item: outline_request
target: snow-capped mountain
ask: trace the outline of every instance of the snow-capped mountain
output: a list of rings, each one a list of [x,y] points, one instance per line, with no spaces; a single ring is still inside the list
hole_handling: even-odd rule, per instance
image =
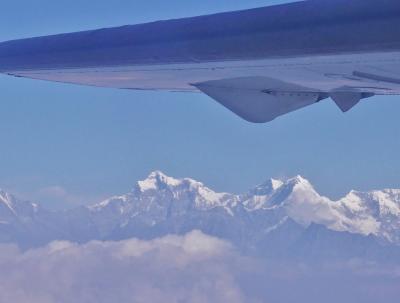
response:
[[[23,246],[35,245],[58,239],[85,242],[95,239],[106,240],[116,240],[134,237],[149,239],[171,233],[182,234],[195,229],[229,240],[242,249],[256,251],[268,255],[282,255],[293,251],[302,252],[307,255],[341,255],[357,257],[361,254],[387,256],[400,249],[400,190],[390,190],[374,191],[365,193],[353,191],[338,201],[333,201],[320,195],[308,181],[300,176],[285,180],[269,180],[241,195],[226,193],[217,193],[200,182],[188,178],[176,179],[157,171],[152,173],[144,180],[137,182],[132,191],[124,195],[116,196],[94,205],[61,212],[49,212],[32,203],[18,201],[6,192],[0,192],[0,242],[16,242]],[[27,241],[28,236],[35,240]]]
[[[54,239],[58,236],[57,228],[54,223],[54,214],[47,211],[42,208],[37,204],[19,200],[12,195],[0,189],[0,243],[4,243],[14,242],[20,244],[21,247],[27,247],[45,244]]]
[[[363,193],[353,191],[339,201],[333,201],[318,194],[309,181],[300,176],[283,181],[271,179],[242,195],[236,195],[225,193],[216,193],[201,183],[191,179],[175,179],[160,172],[153,172],[144,181],[139,181],[131,193],[121,196],[114,197],[89,208],[95,214],[108,213],[115,213],[115,219],[123,219],[125,226],[130,221],[142,220],[151,226],[161,223],[172,217],[182,217],[194,212],[219,212],[231,217],[257,216],[253,213],[272,213],[287,216],[302,226],[307,227],[311,224],[317,224],[322,225],[333,231],[345,231],[366,236],[370,234],[394,243],[399,243],[400,211],[400,190],[386,190]]]
[[[11,225],[17,226],[18,225],[28,225],[32,223],[40,210],[39,206],[37,204],[26,202],[20,201],[10,194],[0,189],[0,227],[4,228]]]

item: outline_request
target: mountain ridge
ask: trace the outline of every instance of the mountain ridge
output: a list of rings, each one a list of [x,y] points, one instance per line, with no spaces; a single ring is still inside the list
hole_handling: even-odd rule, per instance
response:
[[[182,234],[194,230],[200,230],[205,233],[229,240],[242,249],[261,251],[265,254],[279,255],[297,245],[304,251],[319,247],[320,251],[309,254],[330,255],[330,250],[335,251],[337,256],[347,255],[345,251],[361,253],[362,248],[350,247],[352,242],[359,243],[372,255],[377,257],[388,254],[385,247],[400,247],[400,190],[394,189],[377,190],[366,192],[352,191],[342,198],[336,201],[320,195],[309,181],[301,176],[284,180],[270,179],[242,194],[220,193],[214,191],[202,183],[189,178],[176,179],[156,170],[143,180],[138,181],[131,191],[123,195],[115,196],[90,206],[83,206],[72,210],[51,212],[33,203],[19,201],[11,195],[0,191],[0,243],[16,243],[26,248],[45,244],[54,240],[67,240],[80,243],[96,240],[120,240],[132,237],[150,239],[169,234]],[[338,252],[336,247],[330,247],[329,242],[347,246],[345,250]],[[9,205],[14,211],[14,218],[10,214],[10,208],[1,205]]]

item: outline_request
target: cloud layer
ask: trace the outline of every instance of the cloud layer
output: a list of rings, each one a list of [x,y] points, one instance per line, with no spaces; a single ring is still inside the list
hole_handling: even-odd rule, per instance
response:
[[[206,236],[199,232],[193,232],[182,237],[169,236],[153,241],[142,241],[135,239],[119,242],[94,242],[84,245],[78,245],[67,242],[54,242],[47,247],[22,253],[11,246],[3,246],[0,255],[0,302],[36,303],[91,302],[231,302],[244,302],[244,298],[232,272],[234,269],[227,267],[237,259],[230,245],[220,240]]]
[[[183,236],[170,236],[150,241],[134,239],[118,242],[93,242],[83,245],[79,245],[67,242],[54,242],[43,248],[22,252],[13,246],[0,246],[0,302],[35,303],[68,303],[72,302],[95,303],[130,302],[134,303],[151,302],[183,303],[222,302],[240,303],[245,302],[302,302],[298,300],[334,302],[339,299],[343,302],[351,302],[361,298],[369,302],[383,298],[389,303],[400,295],[398,286],[400,273],[395,271],[388,272],[378,271],[372,264],[367,271],[365,264],[354,262],[345,265],[333,265],[317,271],[304,264],[279,264],[242,256],[227,242],[205,235],[197,230]]]

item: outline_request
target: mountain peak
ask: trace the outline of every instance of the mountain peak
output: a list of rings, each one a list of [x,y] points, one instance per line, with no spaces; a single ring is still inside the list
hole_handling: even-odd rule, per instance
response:
[[[38,211],[40,207],[38,204],[29,202],[29,201],[20,200],[13,195],[5,191],[0,189],[0,206],[5,205],[8,210],[15,214],[18,213],[21,215],[24,213],[29,213]]]
[[[272,177],[269,181],[273,190],[275,190],[282,186],[284,183],[284,182],[278,179],[274,179]]]
[[[166,174],[159,170],[158,170],[151,172],[147,178],[147,179],[156,178],[170,178],[170,177],[166,175]]]
[[[288,183],[303,184],[311,185],[310,181],[304,177],[300,175],[298,175],[292,178],[288,179]]]
[[[162,172],[160,171],[155,171],[150,173],[148,177],[144,180],[140,181],[137,182],[138,188],[141,192],[160,189],[167,187],[174,187],[179,186],[182,182],[183,181],[168,176]]]
[[[8,208],[12,209],[14,207],[12,207],[14,199],[14,197],[7,192],[1,189],[0,190],[0,203],[4,203]]]
[[[271,178],[263,183],[254,188],[250,193],[252,195],[261,196],[265,196],[269,195],[281,187],[284,183],[283,181],[276,179]]]
[[[298,175],[294,177],[287,180],[284,184],[285,186],[290,188],[293,190],[297,189],[298,190],[303,190],[315,192],[314,186],[313,186],[309,180],[300,175]]]
[[[154,190],[173,189],[179,187],[183,187],[189,189],[193,189],[205,187],[203,183],[197,181],[189,178],[178,179],[173,177],[171,177],[160,171],[151,172],[147,178],[141,181],[138,181],[136,188],[141,192],[145,192],[150,190]]]

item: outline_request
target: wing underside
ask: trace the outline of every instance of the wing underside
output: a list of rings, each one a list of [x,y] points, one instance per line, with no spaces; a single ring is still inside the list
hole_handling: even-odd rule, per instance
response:
[[[186,91],[192,91],[199,90],[213,99],[240,117],[252,123],[267,123],[278,117],[319,102],[330,97],[343,112],[347,112],[365,98],[372,97],[374,93],[346,86],[331,90],[323,90],[299,85],[286,81],[263,76],[253,76],[229,78],[192,83],[188,83],[187,88],[180,88],[172,89],[174,82],[169,82],[169,77],[161,73],[146,74],[146,72],[125,73],[121,71],[116,72],[98,69],[90,71],[45,71],[33,72],[27,71],[8,74],[16,76],[42,80],[102,87],[153,90]],[[135,88],[135,83],[140,83],[140,88]],[[165,74],[171,73],[168,69]],[[188,70],[188,76],[192,70]],[[183,69],[180,73],[184,73]]]
[[[349,90],[344,88],[331,92],[320,91],[305,87],[270,78],[262,77],[248,77],[246,78],[239,78],[210,81],[192,84],[197,88],[242,118],[250,122],[257,123],[264,123],[269,122],[280,116],[300,109],[318,102],[327,98],[330,96],[344,113],[353,107],[362,99],[372,96],[372,94]]]
[[[325,94],[302,87],[286,83],[278,80],[261,77],[253,77],[249,78],[243,78],[227,79],[193,84],[194,86],[242,118],[250,122],[259,123],[263,123],[271,121],[280,116],[307,106],[317,102],[325,98]]]

